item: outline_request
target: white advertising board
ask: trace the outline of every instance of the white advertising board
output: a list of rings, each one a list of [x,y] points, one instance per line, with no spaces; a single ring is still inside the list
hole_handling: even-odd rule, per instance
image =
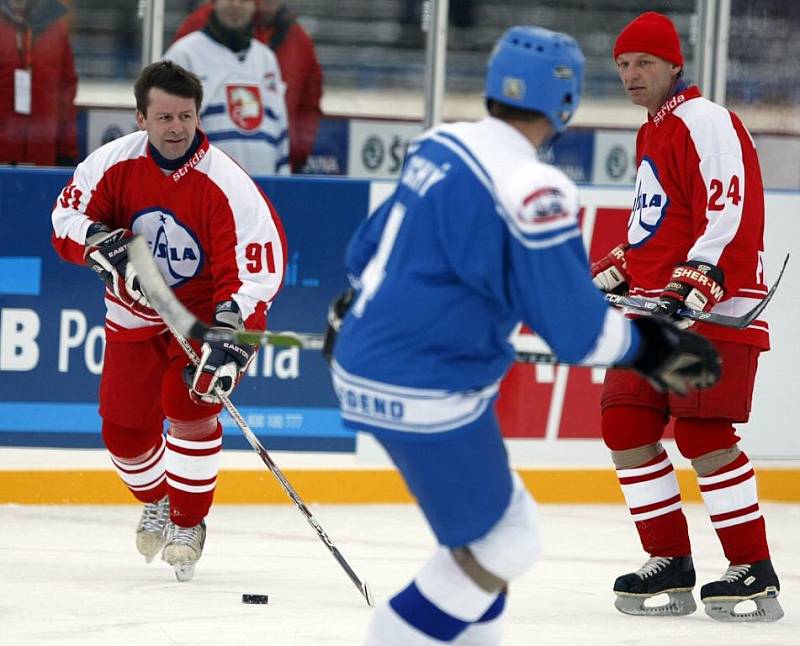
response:
[[[391,121],[352,119],[349,124],[348,159],[347,175],[351,177],[383,178],[396,177],[402,164],[404,154],[409,141],[423,130],[422,124]]]

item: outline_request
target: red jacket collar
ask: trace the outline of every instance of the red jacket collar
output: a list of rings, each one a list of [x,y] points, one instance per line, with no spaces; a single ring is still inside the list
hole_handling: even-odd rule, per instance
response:
[[[688,101],[702,96],[698,87],[693,85],[670,96],[659,109],[654,116],[648,115],[648,122],[658,126],[679,106]]]
[[[175,160],[165,160],[152,145],[148,143],[148,155],[155,166],[169,172],[169,176],[176,182],[180,181],[191,170],[204,158],[208,151],[209,147],[208,137],[203,131],[198,128],[196,132],[197,143],[191,147],[182,158]]]

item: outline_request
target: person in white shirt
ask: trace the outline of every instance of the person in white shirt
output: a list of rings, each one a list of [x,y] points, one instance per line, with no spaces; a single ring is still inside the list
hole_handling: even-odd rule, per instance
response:
[[[256,8],[256,0],[214,0],[212,13],[205,27],[178,40],[165,52],[164,57],[197,74],[203,83],[204,97],[200,115],[208,140],[228,154],[251,175],[290,174],[290,167],[287,113],[284,96],[285,88],[276,57],[267,46],[253,38],[253,19]]]

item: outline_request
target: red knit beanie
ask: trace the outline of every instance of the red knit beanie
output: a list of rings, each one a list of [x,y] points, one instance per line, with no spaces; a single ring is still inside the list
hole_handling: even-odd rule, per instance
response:
[[[680,41],[676,28],[670,19],[664,15],[656,12],[647,12],[642,14],[628,24],[617,37],[613,51],[614,60],[621,54],[631,52],[641,52],[648,53],[680,66],[684,65]]]

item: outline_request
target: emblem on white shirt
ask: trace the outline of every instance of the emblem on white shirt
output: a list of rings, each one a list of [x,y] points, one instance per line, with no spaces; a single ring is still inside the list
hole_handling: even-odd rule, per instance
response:
[[[264,117],[264,109],[258,85],[237,84],[237,85],[226,85],[227,108],[231,119],[236,126],[242,130],[247,132],[256,130],[260,125]]]
[[[200,272],[204,258],[203,252],[192,231],[179,221],[171,211],[154,207],[136,214],[132,220],[131,229],[135,234],[142,235],[151,249],[157,265],[169,286],[174,287],[182,284]]]

